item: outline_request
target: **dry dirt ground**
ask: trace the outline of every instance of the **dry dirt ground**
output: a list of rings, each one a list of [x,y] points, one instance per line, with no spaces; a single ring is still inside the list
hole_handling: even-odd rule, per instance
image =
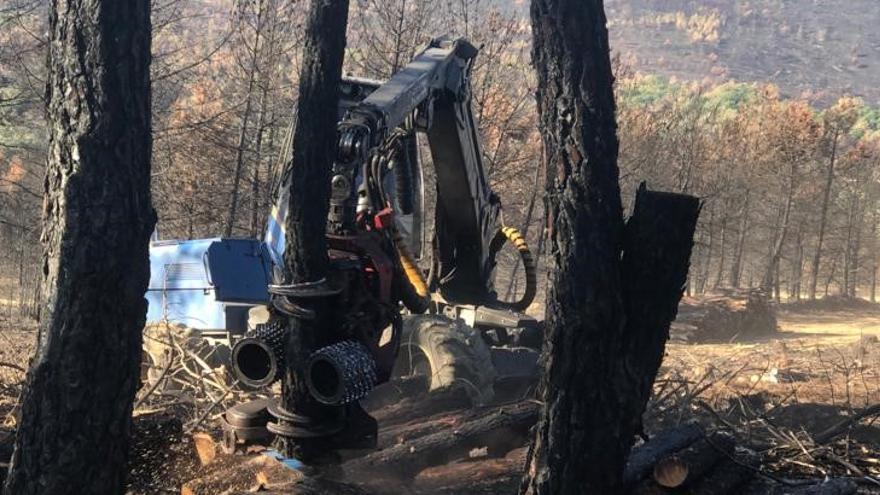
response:
[[[815,442],[813,437],[864,409],[880,402],[880,305],[861,305],[854,308],[836,307],[820,310],[782,305],[779,310],[779,332],[764,338],[718,344],[669,343],[664,364],[657,381],[654,397],[645,416],[648,435],[695,417],[705,424],[733,429],[740,443],[761,454],[768,475],[783,478],[838,476],[865,478],[880,477],[880,426],[873,423],[877,417],[865,418],[825,445]],[[159,433],[154,422],[136,421],[136,438],[131,493],[179,493],[181,483],[202,474],[188,435],[176,431]],[[32,326],[0,322],[0,437],[14,425],[12,413],[36,333]]]
[[[704,423],[734,429],[740,441],[762,454],[766,468],[780,476],[839,476],[880,477],[880,425],[875,425],[876,416],[865,418],[825,445],[814,441],[816,436],[867,408],[880,403],[880,305],[860,304],[855,307],[811,308],[807,305],[784,305],[778,309],[779,333],[762,338],[721,344],[670,344],[648,413],[650,429],[656,430],[688,417],[697,417]]]

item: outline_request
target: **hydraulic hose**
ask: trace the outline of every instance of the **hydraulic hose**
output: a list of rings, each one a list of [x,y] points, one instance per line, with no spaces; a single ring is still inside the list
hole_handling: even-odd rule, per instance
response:
[[[402,300],[407,309],[416,314],[424,313],[428,309],[430,301],[428,286],[405,241],[396,229],[393,230],[393,241],[396,248],[403,273],[405,279],[401,285],[403,289]]]
[[[493,257],[497,254],[505,242],[510,242],[518,252],[524,269],[526,283],[524,292],[522,296],[518,301],[508,302],[499,301],[499,304],[512,310],[521,312],[526,310],[534,300],[537,290],[537,272],[534,258],[523,235],[515,227],[502,227],[498,232],[493,240],[491,250]]]

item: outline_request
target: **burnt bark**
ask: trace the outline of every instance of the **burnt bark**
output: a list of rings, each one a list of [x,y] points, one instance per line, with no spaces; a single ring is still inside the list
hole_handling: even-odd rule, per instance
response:
[[[571,493],[621,493],[624,469],[663,351],[669,327],[685,284],[699,202],[690,196],[651,193],[641,188],[634,214],[625,232],[618,181],[616,121],[606,19],[602,0],[532,0],[533,63],[538,75],[537,103],[547,164],[546,200],[549,217],[552,267],[546,301],[545,372],[541,385],[542,415],[529,456],[521,492],[528,494]]]
[[[616,122],[606,20],[601,0],[533,0],[531,6],[533,41],[532,59],[538,76],[537,102],[541,132],[546,151],[546,209],[550,217],[551,276],[546,298],[545,371],[541,386],[545,406],[529,456],[522,493],[564,493],[564,488],[583,493],[609,493],[607,489],[619,485],[623,467],[614,464],[626,456],[627,443],[618,420],[619,410],[614,383],[609,379],[621,341],[624,321],[619,268],[623,222],[618,180]]]
[[[682,450],[660,461],[669,462],[684,468],[686,472],[681,480],[676,480],[678,484],[669,484],[671,480],[658,477],[656,469],[652,476],[642,482],[632,490],[632,494],[667,493],[666,488],[677,488],[685,486],[692,486],[706,474],[722,461],[732,456],[735,444],[732,436],[716,432],[701,439]]]
[[[740,223],[737,241],[735,249],[734,258],[730,273],[730,278],[729,282],[731,287],[739,289],[742,272],[742,264],[745,242],[750,225],[750,214],[750,191],[746,189],[745,197],[740,214]]]
[[[149,279],[148,242],[155,223],[150,194],[151,127],[149,70],[151,29],[149,1],[77,0],[51,3],[47,91],[50,138],[43,207],[41,315],[38,348],[29,372],[6,494],[100,494],[124,492],[133,399],[138,386],[142,336],[147,306],[144,295]]]
[[[817,243],[811,266],[811,275],[809,291],[809,300],[815,300],[817,288],[819,271],[821,263],[822,252],[826,231],[831,192],[834,180],[834,174],[838,148],[839,130],[835,130],[832,140],[831,154],[826,172],[826,178],[823,193],[823,198]]]
[[[632,486],[650,475],[655,465],[662,459],[694,443],[703,436],[703,431],[697,423],[691,422],[676,428],[663,431],[632,451],[632,454],[628,460],[624,475],[624,481],[627,486]]]
[[[622,348],[616,360],[619,364],[619,394],[623,395],[619,419],[631,446],[633,434],[642,433],[641,419],[651,393],[654,381],[662,360],[671,322],[675,319],[687,279],[694,234],[700,209],[700,201],[693,196],[648,191],[643,183],[637,194],[633,213],[626,225],[621,271],[623,282],[623,295],[626,318]]]
[[[326,225],[329,208],[331,167],[336,156],[338,91],[346,40],[348,0],[312,0],[308,16],[299,86],[299,96],[296,110],[297,124],[294,132],[292,159],[287,166],[292,168],[288,212],[286,219],[285,274],[286,282],[295,284],[321,281],[326,277],[329,263],[326,236]],[[284,409],[320,419],[332,413],[311,397],[302,378],[309,353],[316,349],[322,321],[292,318],[286,361],[288,365],[283,377],[281,402]],[[279,448],[286,456],[312,457],[310,442],[297,443],[279,438]],[[317,316],[325,311],[316,311]]]
[[[258,69],[258,61],[261,45],[261,39],[263,34],[264,18],[264,8],[258,8],[253,45],[248,71],[248,78],[244,109],[237,142],[235,164],[231,194],[230,206],[224,231],[224,237],[232,237],[235,224],[239,201],[239,194],[241,179],[244,171],[245,151],[247,141],[249,124],[252,112],[254,94]],[[262,121],[264,109],[265,89],[261,92],[260,107],[260,117]],[[262,122],[258,127],[258,133],[262,132]],[[258,134],[257,141],[261,139],[262,135]],[[257,169],[260,164],[257,162]]]
[[[776,232],[772,248],[769,257],[768,262],[762,282],[762,289],[770,293],[774,286],[774,275],[777,273],[782,255],[783,248],[787,240],[795,194],[798,180],[799,168],[797,162],[792,162],[789,169],[786,201],[782,213],[780,225]],[[778,292],[778,283],[776,286]]]

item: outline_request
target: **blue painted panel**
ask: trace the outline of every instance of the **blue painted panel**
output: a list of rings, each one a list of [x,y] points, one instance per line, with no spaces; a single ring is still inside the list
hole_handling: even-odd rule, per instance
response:
[[[186,241],[162,241],[150,244],[150,254],[151,275],[149,290],[176,289],[203,289],[210,288],[209,276],[205,262],[205,256],[210,245],[221,239],[201,239]]]
[[[266,257],[259,241],[251,239],[225,239],[212,243],[207,252],[207,258],[210,275],[210,281],[215,288],[217,301],[258,304],[267,303],[269,299],[267,288],[269,281],[269,261]]]
[[[256,240],[215,238],[184,241],[164,241],[152,243],[150,248],[151,276],[149,288],[145,297],[149,302],[147,322],[169,321],[201,329],[227,329],[225,303],[263,304],[268,301],[267,287],[269,268],[269,260],[261,243]]]
[[[195,328],[209,330],[219,330],[226,329],[226,321],[223,303],[216,301],[213,289],[184,289],[180,290],[149,290],[146,295],[149,305],[146,322],[151,323],[162,321],[181,324]]]

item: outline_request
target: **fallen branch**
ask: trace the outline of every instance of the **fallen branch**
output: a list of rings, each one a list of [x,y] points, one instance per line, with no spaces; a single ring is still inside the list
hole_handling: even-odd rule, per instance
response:
[[[25,369],[15,364],[6,362],[0,362],[0,367],[4,367],[16,370],[23,373],[27,373]]]
[[[187,432],[191,432],[195,429],[199,427],[202,422],[214,408],[222,402],[230,393],[232,389],[227,389],[224,393],[210,404],[192,424],[187,428]],[[234,386],[238,383],[237,381],[232,385]]]
[[[797,488],[786,489],[786,493],[792,495],[852,495],[857,494],[858,486],[854,481],[847,479],[832,479],[821,483]]]
[[[145,400],[153,394],[164,381],[167,374],[171,368],[174,359],[166,359],[166,363],[156,380],[154,381],[145,393],[145,394],[138,399],[133,408],[136,412]]]
[[[880,414],[880,404],[876,404],[865,408],[859,412],[848,418],[839,422],[813,437],[814,442],[818,445],[822,445],[827,443],[850,428],[851,426],[865,418]]]

